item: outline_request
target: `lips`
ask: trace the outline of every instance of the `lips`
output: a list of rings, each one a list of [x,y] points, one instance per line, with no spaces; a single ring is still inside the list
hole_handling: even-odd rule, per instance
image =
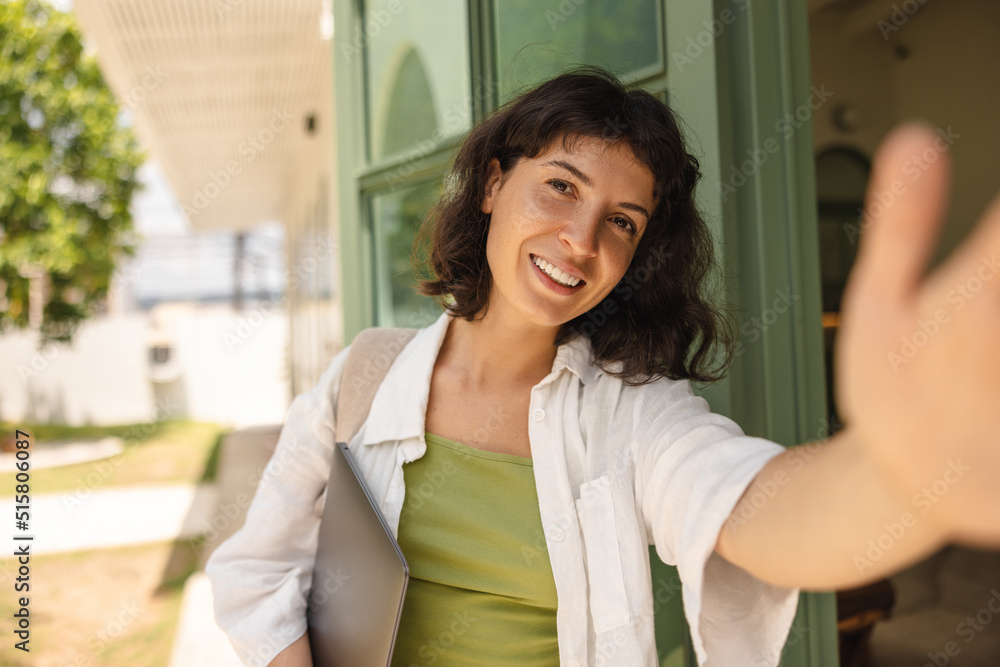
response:
[[[533,264],[545,275],[558,285],[572,289],[581,286],[586,283],[581,273],[575,269],[564,264],[555,262],[539,256],[531,254],[529,256]]]

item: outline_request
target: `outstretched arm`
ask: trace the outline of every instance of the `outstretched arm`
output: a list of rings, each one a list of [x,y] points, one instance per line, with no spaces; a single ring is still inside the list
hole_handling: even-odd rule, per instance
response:
[[[269,663],[268,667],[313,667],[310,645],[307,632],[281,652]]]
[[[996,198],[969,237],[935,272],[924,275],[947,201],[949,158],[933,132],[921,125],[908,125],[894,131],[878,150],[868,194],[861,247],[845,293],[842,325],[837,339],[836,374],[837,400],[848,428],[816,448],[792,448],[770,461],[750,485],[719,536],[716,551],[725,558],[770,583],[812,589],[828,589],[859,585],[895,572],[951,542],[1000,549],[1000,430],[995,421],[1000,401],[1000,200]]]
[[[750,485],[720,533],[716,551],[726,559],[770,583],[788,587],[821,590],[855,587],[889,575],[940,549],[950,538],[947,522],[934,495],[923,497],[919,489],[909,496],[892,488],[849,428],[817,447],[793,447],[769,461]],[[940,479],[951,470],[938,471]]]

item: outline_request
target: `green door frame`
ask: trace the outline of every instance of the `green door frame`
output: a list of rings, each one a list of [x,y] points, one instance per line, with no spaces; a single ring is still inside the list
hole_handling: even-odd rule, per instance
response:
[[[748,433],[789,446],[826,436],[826,408],[812,130],[807,4],[791,0],[757,3],[712,1],[663,3],[670,102],[690,129],[691,148],[699,157],[704,175],[698,200],[717,240],[717,257],[726,270],[729,301],[763,322],[746,319],[749,334],[727,380],[698,389],[715,411],[733,418]],[[340,285],[345,345],[359,330],[375,324],[371,230],[361,190],[376,177],[366,166],[364,120],[364,78],[356,38],[362,0],[333,2],[336,28],[332,52],[336,96],[337,182],[339,191]],[[786,667],[835,667],[838,663],[835,597],[831,594],[802,594],[782,664]],[[470,34],[470,71],[474,80],[496,81],[490,60],[489,0],[469,0]],[[672,596],[658,625],[658,642],[676,643],[676,625],[659,631],[683,615],[678,596]],[[424,156],[403,157],[418,173],[433,173],[452,144]],[[480,86],[472,85],[474,122],[497,103]],[[653,581],[667,581],[675,570],[662,564],[652,552]],[[681,659],[670,666],[697,664],[688,640]],[[780,313],[772,307],[776,299],[785,299]],[[756,154],[759,163],[741,167]]]
[[[682,117],[718,123],[718,147],[712,146],[713,164],[702,189],[708,213],[722,218],[719,251],[732,287],[729,298],[749,316],[740,327],[743,350],[724,386],[704,392],[713,407],[733,418],[747,433],[789,446],[828,437],[819,264],[812,116],[821,103],[812,91],[807,3],[784,0],[754,3],[716,1],[712,16],[703,15],[707,7],[685,6],[699,17],[688,17],[689,35],[717,21],[724,26],[715,42],[716,96],[705,90],[693,109],[681,108]],[[781,665],[791,666],[834,667],[839,664],[836,601],[833,593],[803,593]],[[676,89],[696,97],[697,77],[671,77]]]

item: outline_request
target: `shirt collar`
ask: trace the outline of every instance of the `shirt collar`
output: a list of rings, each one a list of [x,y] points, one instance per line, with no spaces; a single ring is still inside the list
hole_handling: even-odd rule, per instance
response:
[[[434,365],[446,334],[450,316],[447,312],[443,312],[434,323],[417,331],[413,339],[400,351],[376,393],[369,413],[379,416],[375,419],[368,419],[365,424],[362,445],[423,436],[426,410]],[[592,383],[602,371],[591,361],[592,353],[589,338],[578,336],[572,340],[559,346],[550,373],[536,387],[554,381],[564,369],[576,374],[584,384]]]

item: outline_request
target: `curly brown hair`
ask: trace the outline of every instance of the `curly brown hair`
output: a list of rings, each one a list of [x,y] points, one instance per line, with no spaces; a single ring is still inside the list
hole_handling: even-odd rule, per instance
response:
[[[623,142],[654,175],[656,206],[625,275],[603,302],[563,325],[555,341],[556,346],[580,335],[589,336],[596,362],[604,372],[637,386],[663,377],[709,382],[723,378],[733,358],[734,330],[723,305],[710,305],[708,293],[715,264],[712,236],[695,204],[695,187],[701,176],[699,161],[686,150],[675,114],[668,106],[644,90],[628,90],[616,76],[597,66],[576,66],[504,104],[473,128],[459,149],[450,174],[448,190],[424,220],[414,242],[414,265],[418,272],[418,293],[432,297],[451,315],[471,321],[488,307],[492,280],[485,252],[490,216],[480,210],[492,158],[498,159],[504,177],[521,157],[535,158],[554,142],[594,136],[612,144]]]

